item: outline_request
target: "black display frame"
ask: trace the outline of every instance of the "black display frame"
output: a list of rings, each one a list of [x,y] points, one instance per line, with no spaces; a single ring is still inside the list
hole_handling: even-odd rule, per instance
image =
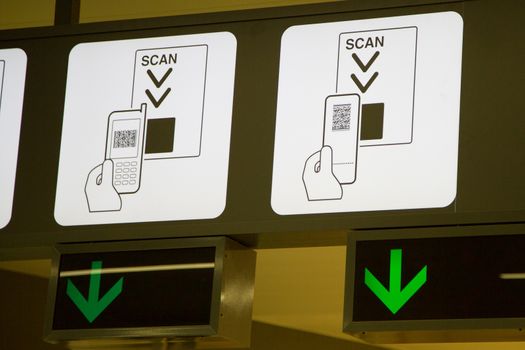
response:
[[[88,244],[81,244],[61,245],[57,246],[53,257],[48,294],[48,302],[46,308],[46,318],[44,330],[45,341],[52,342],[85,339],[130,338],[148,338],[146,339],[185,337],[207,337],[217,335],[219,329],[221,301],[221,291],[223,275],[223,262],[227,241],[226,237],[211,237],[209,238],[200,238],[157,240],[118,242],[111,242]],[[61,257],[66,254],[99,253],[124,252],[194,248],[202,248],[204,247],[213,247],[215,251],[213,282],[211,293],[211,298],[210,320],[209,324],[197,325],[187,325],[150,327],[146,326],[113,328],[53,329],[55,316]]]
[[[448,227],[408,229],[397,229],[382,231],[375,230],[351,233],[348,237],[346,257],[345,288],[343,331],[347,333],[373,343],[408,343],[490,341],[523,341],[525,324],[525,317],[441,318],[437,319],[403,319],[397,320],[394,315],[389,321],[384,319],[361,321],[354,320],[354,305],[360,301],[356,299],[356,288],[364,288],[355,286],[364,282],[356,279],[356,267],[357,247],[360,242],[368,242],[373,244],[378,240],[382,244],[390,245],[395,242],[412,241],[411,247],[417,247],[417,241],[427,239],[450,240],[452,245],[455,238],[465,239],[475,244],[477,238],[493,238],[505,241],[505,237],[513,237],[524,240],[523,233],[524,226],[516,226],[509,225],[492,227],[488,226],[446,228]],[[413,271],[423,266],[411,266],[412,270],[405,278],[409,279],[414,276]],[[388,287],[388,281],[383,281]],[[412,298],[418,298],[416,293]],[[403,272],[407,267],[402,267]],[[382,303],[376,300],[378,304]]]

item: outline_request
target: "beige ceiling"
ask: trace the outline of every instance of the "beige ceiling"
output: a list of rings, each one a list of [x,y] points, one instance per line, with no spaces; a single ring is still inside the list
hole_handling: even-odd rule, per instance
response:
[[[271,249],[258,251],[253,318],[258,321],[333,337],[355,341],[357,340],[341,332],[343,304],[345,253],[345,247],[321,247],[315,248]],[[177,0],[83,0],[81,10],[81,22],[88,22],[218,11],[265,7],[318,2],[328,2],[324,0],[274,0],[270,1],[256,0]],[[0,29],[53,25],[54,0],[0,0]],[[512,350],[525,349],[525,343],[510,343],[426,344],[389,345],[390,348],[413,350],[486,350],[491,349]],[[47,278],[50,270],[50,261],[46,260],[0,262],[0,268]]]

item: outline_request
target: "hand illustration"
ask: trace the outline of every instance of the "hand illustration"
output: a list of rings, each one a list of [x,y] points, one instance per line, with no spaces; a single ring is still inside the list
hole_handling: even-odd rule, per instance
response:
[[[86,182],[85,189],[89,210],[91,212],[114,211],[120,211],[122,204],[121,199],[113,185],[113,160],[106,160],[101,164],[100,164],[90,171]]]
[[[303,175],[303,180],[309,201],[322,200],[328,200],[341,199],[343,194],[342,187],[333,173],[332,148],[329,146],[323,146],[321,150],[313,154],[306,160]]]

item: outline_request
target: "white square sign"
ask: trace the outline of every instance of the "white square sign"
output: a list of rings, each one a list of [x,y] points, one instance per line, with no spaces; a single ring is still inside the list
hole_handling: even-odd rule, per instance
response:
[[[439,13],[295,26],[288,28],[282,36],[271,203],[273,210],[280,215],[298,214],[432,208],[448,206],[456,197],[463,20],[456,12]]]
[[[236,52],[236,38],[229,32],[213,33],[78,44],[71,50],[69,61],[55,210],[55,220],[62,225],[75,225],[204,219],[218,217],[225,208]]]
[[[24,51],[15,47],[14,49],[4,49],[0,50],[0,229],[6,226],[9,222],[11,218],[18,154],[19,139],[23,105],[27,57]]]

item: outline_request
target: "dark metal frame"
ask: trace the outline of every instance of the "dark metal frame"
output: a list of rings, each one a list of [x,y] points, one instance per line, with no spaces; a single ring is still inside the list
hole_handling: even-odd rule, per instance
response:
[[[80,12],[81,0],[55,0],[55,13],[54,24],[58,25],[79,24]]]
[[[525,231],[525,224],[515,225],[490,225],[463,227],[459,226],[453,227],[420,228],[414,229],[373,230],[351,233],[348,238],[346,266],[343,331],[373,343],[441,342],[488,341],[524,341],[525,318],[494,318],[472,319],[421,320],[409,321],[353,321],[353,312],[355,276],[356,242],[360,241],[417,239],[418,238],[491,236],[495,234],[503,235],[520,234]]]
[[[182,337],[212,336],[218,334],[221,304],[221,294],[223,274],[223,261],[226,249],[226,238],[222,237],[200,238],[117,242],[86,244],[58,245],[53,256],[48,295],[48,300],[46,312],[45,331],[45,340],[51,342],[55,342],[64,340],[114,338],[134,338],[138,337],[147,338]],[[215,247],[215,267],[213,279],[210,325],[163,327],[121,328],[99,329],[53,330],[52,326],[54,315],[58,280],[60,258],[62,254],[73,254],[93,252],[130,251],[161,249],[193,248],[198,247]]]
[[[61,227],[53,221],[53,187],[56,183],[56,168],[60,111],[61,92],[51,88],[50,108],[43,111],[55,113],[46,117],[53,121],[50,129],[54,134],[49,147],[41,147],[38,152],[29,154],[29,150],[46,141],[39,138],[36,131],[39,122],[34,111],[27,112],[32,103],[41,104],[42,100],[27,102],[37,95],[34,80],[43,76],[47,79],[42,61],[29,57],[25,108],[21,138],[17,179],[12,220],[0,233],[0,260],[28,258],[49,258],[56,243],[142,239],[158,239],[178,237],[217,236],[226,232],[245,245],[260,248],[333,245],[345,245],[346,233],[350,230],[449,225],[447,226],[504,223],[523,223],[523,208],[512,210],[504,207],[501,212],[482,212],[465,208],[458,211],[455,202],[444,208],[386,211],[279,216],[272,212],[269,200],[268,176],[260,176],[246,198],[240,195],[244,188],[240,170],[243,166],[244,148],[241,130],[245,122],[246,105],[258,97],[245,93],[252,84],[246,77],[247,58],[255,57],[257,52],[247,54],[247,50],[258,48],[250,43],[244,29],[268,29],[271,36],[272,61],[277,61],[278,34],[285,30],[289,22],[293,25],[377,17],[393,12],[400,15],[433,12],[454,9],[460,12],[465,5],[484,2],[480,0],[371,0],[366,2],[341,1],[330,3],[156,18],[9,30],[0,31],[0,47],[26,46],[35,51],[53,50],[56,42],[62,68],[67,59],[63,48],[82,42],[174,35],[238,29],[234,34],[239,34],[237,69],[233,114],[232,147],[238,147],[230,155],[228,198],[224,214],[216,219],[193,221],[171,221],[125,224]],[[32,159],[43,159],[44,154],[53,168],[43,169],[43,188],[50,189],[43,197],[31,192],[28,170],[34,170]],[[272,112],[276,83],[273,79],[262,84],[269,94],[262,99],[265,109],[261,115],[268,118],[263,125],[267,136],[274,120]],[[255,150],[264,156],[260,170],[271,169],[271,140]],[[246,216],[245,200],[250,200],[250,210],[259,214]],[[65,73],[62,69],[55,77],[62,83]],[[27,220],[37,210],[41,213],[32,220]],[[459,164],[459,178],[463,165]],[[276,65],[264,69],[275,69]]]

